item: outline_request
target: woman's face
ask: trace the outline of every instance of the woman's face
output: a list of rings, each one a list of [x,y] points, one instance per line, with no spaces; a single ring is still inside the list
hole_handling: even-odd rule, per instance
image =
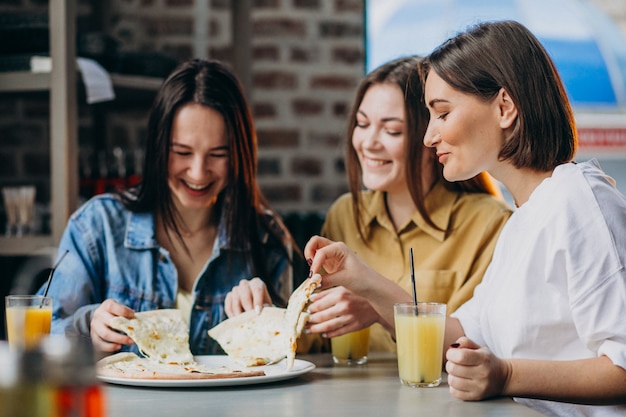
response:
[[[405,191],[407,187],[405,172],[405,129],[404,98],[403,93],[398,86],[391,84],[373,84],[366,92],[358,109],[352,137],[352,144],[358,156],[362,170],[364,186],[371,190],[378,190],[388,192]]]
[[[449,181],[456,181],[469,179],[482,171],[491,171],[498,162],[498,155],[504,140],[503,130],[500,126],[500,114],[501,110],[497,99],[483,101],[473,95],[461,92],[453,88],[432,70],[428,75],[425,86],[425,100],[430,113],[430,120],[424,140],[425,145],[436,149],[437,159],[444,166],[443,173],[445,178]]]
[[[181,207],[191,209],[199,209],[211,207],[215,202],[219,193],[227,186],[229,165],[229,150],[224,120],[221,114],[213,109],[196,103],[190,103],[179,108],[174,116],[171,135],[171,145],[168,166],[168,184],[171,190],[175,203]]]

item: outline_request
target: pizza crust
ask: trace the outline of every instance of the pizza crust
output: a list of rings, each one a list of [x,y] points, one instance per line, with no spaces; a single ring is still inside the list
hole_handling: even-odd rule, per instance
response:
[[[217,368],[211,368],[196,363],[184,365],[178,364],[168,364],[158,363],[129,352],[122,352],[104,358],[97,362],[96,369],[99,376],[106,377],[135,379],[158,380],[186,380],[209,379],[237,378],[257,376],[264,376],[265,372],[261,370],[247,370],[231,369],[224,366]]]

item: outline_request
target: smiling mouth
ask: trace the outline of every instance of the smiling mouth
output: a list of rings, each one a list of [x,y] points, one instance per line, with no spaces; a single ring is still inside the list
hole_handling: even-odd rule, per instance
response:
[[[194,184],[184,181],[182,181],[185,186],[194,191],[202,191],[206,189],[211,185],[209,184]]]
[[[379,166],[383,166],[389,163],[389,161],[380,159],[374,159],[366,157],[364,157],[364,162],[369,166],[375,167]]]

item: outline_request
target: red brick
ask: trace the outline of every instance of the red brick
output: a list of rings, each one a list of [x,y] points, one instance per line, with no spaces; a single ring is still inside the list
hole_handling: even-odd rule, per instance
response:
[[[252,31],[254,36],[281,37],[281,38],[288,37],[303,37],[306,33],[306,25],[304,21],[298,19],[282,18],[272,18],[270,19],[259,19],[253,22],[253,27]]]
[[[323,38],[339,38],[343,39],[354,38],[358,38],[362,36],[363,24],[358,24],[348,23],[340,21],[327,21],[319,23],[319,36]]]
[[[301,186],[296,184],[286,185],[265,185],[261,184],[261,189],[264,195],[268,200],[268,201],[280,203],[289,202],[300,202],[302,199],[302,190]]]
[[[191,18],[187,18],[177,17],[179,18],[167,17],[169,18],[151,19],[145,19],[146,35],[157,37],[157,36],[180,35],[193,36],[193,22]]]
[[[355,78],[346,76],[334,75],[318,75],[311,78],[310,87],[315,89],[319,88],[326,89],[351,89],[355,87],[356,83]]]
[[[303,157],[295,157],[291,162],[291,172],[296,175],[300,175],[304,176],[313,177],[321,175],[323,168],[323,164],[319,159]]]
[[[297,77],[294,73],[278,71],[262,71],[264,72],[259,72],[253,75],[252,80],[254,88],[267,89],[293,89],[297,87]]]
[[[362,13],[364,9],[364,0],[335,0],[335,10],[339,12],[345,12]]]
[[[311,62],[314,63],[320,60],[320,51],[318,46],[313,46],[308,48],[299,46],[291,47],[290,54],[290,62],[305,63]]]
[[[292,102],[292,109],[295,115],[300,116],[311,116],[320,115],[323,110],[323,104],[318,100],[303,98],[299,99],[294,99]]]
[[[332,106],[332,114],[340,118],[344,118],[348,116],[351,109],[351,104],[346,102],[335,102]]]
[[[277,176],[281,176],[281,162],[280,158],[259,158],[258,165],[258,175],[268,177]]]
[[[351,65],[363,63],[364,54],[362,49],[351,47],[337,47],[333,48],[331,53],[333,62],[343,63]]]
[[[271,61],[277,61],[280,57],[280,51],[278,45],[264,45],[260,46],[254,46],[252,49],[252,59],[255,61],[264,61],[262,60]]]
[[[299,130],[278,129],[258,129],[257,132],[259,147],[274,148],[293,148],[298,146],[299,142]]]
[[[231,64],[234,60],[234,52],[232,46],[223,46],[221,47],[210,47],[209,49],[208,56],[214,59],[220,60]]]
[[[253,113],[255,118],[268,118],[276,116],[277,114],[276,106],[272,103],[268,102],[259,102],[253,104]]]

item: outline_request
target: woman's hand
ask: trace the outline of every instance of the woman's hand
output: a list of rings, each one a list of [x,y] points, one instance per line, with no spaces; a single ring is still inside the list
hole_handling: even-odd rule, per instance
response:
[[[107,299],[94,311],[90,326],[90,336],[95,349],[104,352],[115,352],[120,350],[123,345],[131,345],[135,343],[131,338],[110,328],[108,324],[113,317],[120,316],[130,319],[134,317],[134,311],[131,309],[111,299]]]
[[[334,242],[328,239],[318,236],[313,236],[307,243],[304,250],[305,257],[311,260],[310,266],[311,273],[317,273],[323,269],[327,273],[322,275],[322,289],[338,286],[344,286],[357,294],[361,295],[361,292],[367,292],[370,288],[367,283],[367,278],[371,277],[384,279],[361,260],[352,249],[342,242]]]
[[[475,401],[501,395],[506,388],[511,372],[511,363],[497,357],[485,347],[481,347],[466,337],[461,337],[446,352],[446,371],[448,375],[448,383],[451,394],[459,399],[469,401]]]
[[[226,295],[225,302],[225,311],[228,317],[231,317],[253,309],[259,314],[264,305],[272,305],[272,301],[265,283],[260,278],[256,277],[250,280],[241,280],[237,286],[233,287],[231,291]]]
[[[354,298],[351,303],[355,306],[349,308],[350,312],[353,316],[359,311],[366,315],[358,320],[359,326],[367,323],[371,324],[374,320],[380,323],[393,335],[394,331],[394,316],[393,307],[394,303],[412,301],[411,296],[399,286],[372,269],[364,262],[344,242],[335,242],[319,236],[314,236],[307,243],[304,250],[305,257],[310,261],[311,273],[317,273],[323,269],[321,289],[343,286],[355,296],[367,301],[373,312],[362,303],[355,307],[358,299]],[[337,328],[330,323],[329,327]],[[375,314],[378,319],[373,319]],[[334,335],[331,329],[330,335]],[[348,311],[347,307],[344,311]]]
[[[315,333],[321,333],[326,337],[330,338],[365,328],[378,321],[380,317],[367,299],[358,296],[344,287],[335,287],[311,295],[311,303],[308,308],[310,316],[307,326],[308,332]]]

